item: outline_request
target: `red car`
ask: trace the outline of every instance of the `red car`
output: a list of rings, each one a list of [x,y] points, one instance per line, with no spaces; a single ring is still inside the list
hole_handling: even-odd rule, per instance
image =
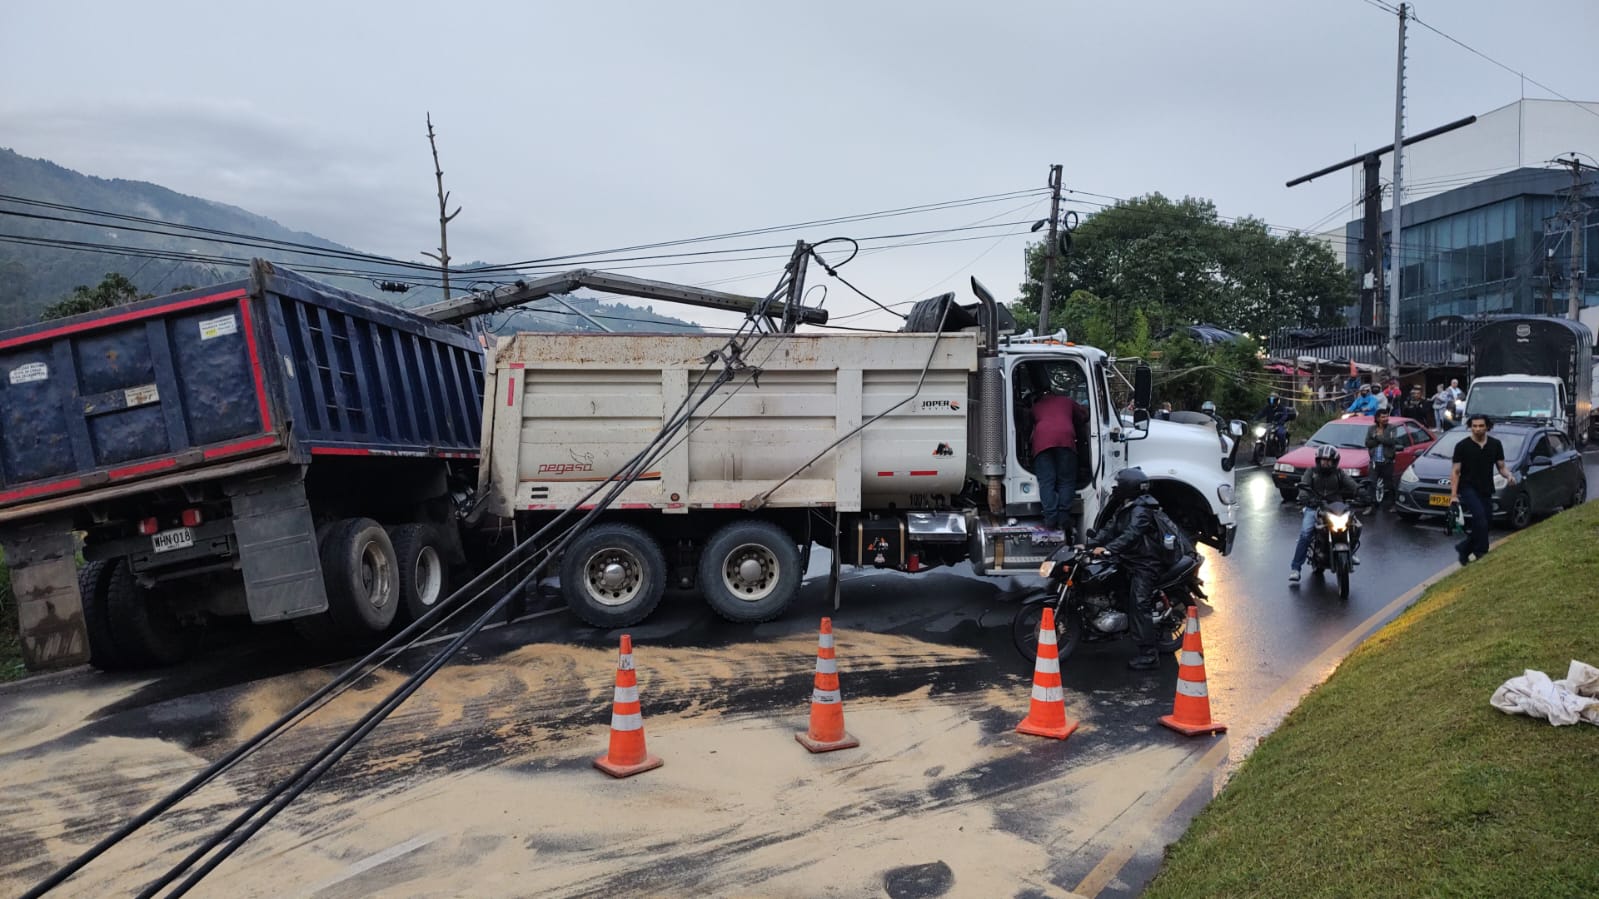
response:
[[[1277,458],[1271,477],[1285,501],[1297,499],[1297,485],[1305,470],[1314,465],[1314,457],[1317,447],[1328,444],[1338,447],[1340,456],[1339,467],[1358,481],[1365,479],[1370,473],[1369,453],[1364,443],[1366,431],[1374,424],[1374,417],[1367,415],[1354,415],[1327,422],[1302,446]],[[1401,476],[1418,455],[1425,452],[1437,439],[1435,434],[1419,422],[1412,419],[1390,416],[1389,427],[1397,432],[1399,447],[1395,460],[1395,477]]]

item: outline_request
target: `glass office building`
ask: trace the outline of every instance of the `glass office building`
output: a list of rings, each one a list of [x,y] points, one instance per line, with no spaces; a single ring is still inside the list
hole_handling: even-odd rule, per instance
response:
[[[1496,313],[1563,314],[1567,311],[1574,234],[1561,214],[1568,208],[1572,179],[1568,169],[1520,168],[1408,203],[1404,207],[1400,270],[1400,322],[1424,322],[1443,316],[1471,316]],[[1591,197],[1586,204],[1582,236],[1583,306],[1599,306],[1599,201]],[[1354,221],[1345,226],[1349,268],[1359,271],[1362,222]],[[1393,270],[1388,256],[1390,212],[1383,213],[1385,268]],[[1599,196],[1599,185],[1590,185],[1586,193]],[[1586,181],[1593,182],[1592,172],[1585,172]]]

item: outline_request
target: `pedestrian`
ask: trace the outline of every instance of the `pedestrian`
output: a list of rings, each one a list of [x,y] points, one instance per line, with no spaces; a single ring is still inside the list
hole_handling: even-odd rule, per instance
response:
[[[1432,409],[1431,405],[1424,396],[1422,385],[1411,385],[1408,395],[1401,401],[1400,414],[1404,417],[1420,422],[1429,427],[1436,427],[1431,415]]]
[[[1439,383],[1431,402],[1435,425],[1439,430],[1448,430],[1454,426],[1452,397],[1447,387]]]
[[[1062,369],[1051,373],[1049,391],[1033,403],[1032,414],[1034,422],[1032,435],[1033,471],[1038,480],[1045,529],[1064,531],[1068,535],[1074,533],[1072,514],[1078,469],[1077,436],[1088,423],[1088,410],[1071,397],[1070,374]]]
[[[1397,414],[1400,406],[1401,390],[1397,377],[1389,377],[1383,391],[1384,406],[1392,413]]]
[[[1352,399],[1357,393],[1361,387],[1361,383],[1358,375],[1351,373],[1350,377],[1344,382],[1344,397]]]
[[[1398,450],[1398,438],[1389,423],[1390,417],[1386,410],[1379,410],[1375,417],[1375,423],[1367,429],[1364,443],[1369,452],[1370,474],[1370,488],[1373,507],[1380,506],[1385,510],[1391,511],[1395,502],[1397,483],[1395,472],[1395,455]]]
[[[1468,517],[1466,538],[1455,544],[1458,561],[1463,566],[1469,563],[1473,554],[1480,560],[1488,551],[1492,504],[1495,488],[1493,476],[1496,468],[1508,486],[1514,486],[1517,480],[1506,463],[1502,443],[1489,435],[1491,422],[1488,416],[1479,413],[1470,416],[1467,422],[1469,435],[1457,443],[1453,452],[1450,485],[1451,504],[1460,503]]]
[[[1326,383],[1318,383],[1316,390],[1316,396],[1317,408],[1323,410],[1327,409],[1328,392]]]
[[[1172,406],[1170,402],[1162,402],[1155,416],[1159,420],[1170,421],[1172,411]]]

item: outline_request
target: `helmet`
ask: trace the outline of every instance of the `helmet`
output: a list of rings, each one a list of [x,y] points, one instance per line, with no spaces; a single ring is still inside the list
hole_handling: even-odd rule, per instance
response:
[[[1278,403],[1279,397],[1275,393],[1268,395],[1267,402],[1268,405],[1274,405]]]
[[[1201,406],[1201,411],[1207,413],[1215,413],[1217,409],[1213,401],[1205,401]]]
[[[1149,480],[1146,474],[1138,467],[1125,468],[1118,472],[1115,478],[1115,491],[1125,495],[1137,495],[1147,491]]]
[[[1326,443],[1317,449],[1315,455],[1315,464],[1318,469],[1324,471],[1331,471],[1337,468],[1340,455],[1336,447]]]

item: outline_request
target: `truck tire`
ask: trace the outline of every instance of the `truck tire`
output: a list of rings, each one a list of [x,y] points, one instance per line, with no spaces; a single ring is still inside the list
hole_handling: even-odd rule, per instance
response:
[[[382,526],[367,517],[340,520],[326,530],[321,540],[320,557],[328,601],[327,618],[335,630],[359,642],[381,634],[393,623],[400,604],[399,567],[393,544]]]
[[[113,568],[113,560],[89,561],[79,571],[79,588],[90,653],[90,665],[107,672],[128,669],[130,665],[113,641],[107,616],[107,593]]]
[[[593,526],[584,531],[564,553],[560,573],[562,591],[568,606],[576,616],[594,627],[611,628],[630,626],[641,622],[654,611],[664,594],[666,581],[666,559],[656,541],[646,532],[630,525],[607,523]]]
[[[796,598],[802,577],[797,544],[786,531],[770,522],[747,520],[726,525],[714,534],[703,549],[698,569],[698,579],[702,594],[713,610],[728,620],[741,623],[758,623],[778,617]]]
[[[117,560],[113,565],[106,587],[106,621],[120,657],[130,669],[174,665],[190,657],[197,647],[203,629],[184,624],[162,592],[146,590],[138,584],[127,560]]]
[[[448,568],[437,529],[431,524],[407,524],[392,528],[389,532],[397,562],[399,595],[400,601],[396,621],[408,623],[423,616],[449,594],[450,582]]]

